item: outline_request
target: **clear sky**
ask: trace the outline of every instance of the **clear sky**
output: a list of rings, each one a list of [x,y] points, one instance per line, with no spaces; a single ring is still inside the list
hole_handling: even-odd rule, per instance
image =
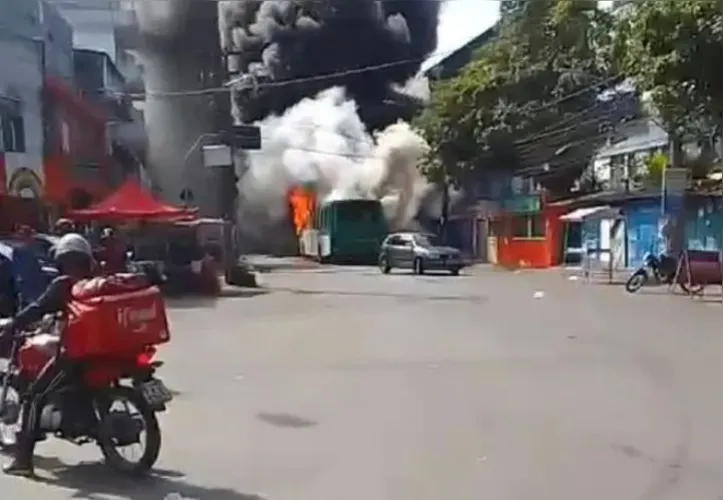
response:
[[[491,26],[496,22],[499,16],[499,3],[494,0],[446,0],[442,8],[438,30],[439,41],[437,51],[422,65],[423,69],[434,65],[437,61],[442,59]],[[418,0],[422,2],[431,0]]]

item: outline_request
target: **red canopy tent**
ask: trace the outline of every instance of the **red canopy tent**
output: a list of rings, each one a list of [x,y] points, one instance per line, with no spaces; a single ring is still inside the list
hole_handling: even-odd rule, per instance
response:
[[[89,208],[70,211],[67,216],[77,220],[135,220],[172,221],[196,216],[195,210],[167,205],[153,198],[150,194],[143,190],[139,184],[133,180],[128,180],[115,192],[97,204]]]

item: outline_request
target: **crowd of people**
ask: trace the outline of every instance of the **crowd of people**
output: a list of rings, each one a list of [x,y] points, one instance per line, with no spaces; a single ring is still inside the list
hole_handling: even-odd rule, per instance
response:
[[[78,234],[84,237],[91,244],[93,260],[101,266],[103,271],[110,274],[125,271],[127,267],[128,253],[130,246],[127,240],[110,225],[95,229],[85,226],[76,225],[69,219],[61,218],[54,224],[51,235],[59,238],[70,233]],[[32,239],[36,233],[30,226],[20,226],[15,233],[14,238],[22,241]]]

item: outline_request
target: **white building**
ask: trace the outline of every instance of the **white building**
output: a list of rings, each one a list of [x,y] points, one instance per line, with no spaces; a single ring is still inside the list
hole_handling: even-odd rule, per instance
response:
[[[658,125],[654,121],[647,118],[640,118],[619,126],[615,133],[616,140],[612,140],[598,151],[593,161],[592,166],[596,181],[601,183],[605,189],[616,190],[629,188],[627,182],[646,172],[640,171],[646,158],[657,152],[667,153],[669,141],[667,133]]]

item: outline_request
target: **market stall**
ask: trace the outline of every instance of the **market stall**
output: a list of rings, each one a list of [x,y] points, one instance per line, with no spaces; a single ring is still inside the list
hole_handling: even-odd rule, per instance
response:
[[[166,222],[191,218],[195,218],[196,210],[168,205],[155,199],[134,180],[128,180],[115,192],[100,202],[86,209],[72,210],[67,215],[74,220],[82,222],[95,222],[118,223],[131,220],[154,221],[161,221]]]
[[[205,248],[198,236],[199,228],[207,225],[208,220],[196,218],[195,210],[167,205],[155,199],[134,181],[129,180],[114,193],[99,203],[87,209],[70,211],[67,216],[78,222],[88,223],[95,226],[112,225],[122,234],[121,238],[126,242],[131,260],[128,265],[131,269],[140,270],[149,275],[164,275],[163,285],[167,292],[176,294],[185,293],[217,294],[220,290],[218,270],[209,248]]]
[[[136,259],[144,261],[153,260],[160,263],[166,279],[166,291],[175,294],[191,292],[213,295],[220,292],[220,283],[218,277],[223,266],[222,241],[223,221],[212,219],[196,219],[163,223],[159,222],[143,223],[134,233],[134,254]]]

